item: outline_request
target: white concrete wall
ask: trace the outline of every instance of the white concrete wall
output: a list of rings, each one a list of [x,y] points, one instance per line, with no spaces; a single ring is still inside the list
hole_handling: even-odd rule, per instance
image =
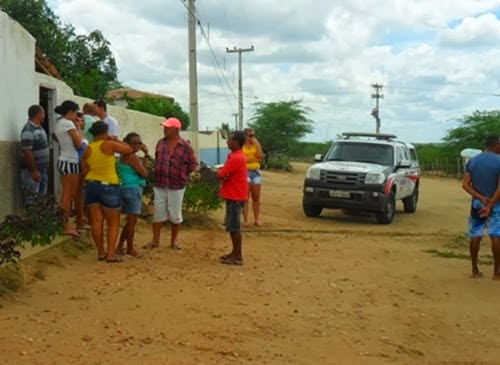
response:
[[[7,14],[0,12],[0,127],[0,141],[19,141],[20,137],[20,131],[28,119],[27,112],[30,105],[38,103],[38,89],[33,87],[35,74],[34,69],[35,39],[18,23],[10,18]]]

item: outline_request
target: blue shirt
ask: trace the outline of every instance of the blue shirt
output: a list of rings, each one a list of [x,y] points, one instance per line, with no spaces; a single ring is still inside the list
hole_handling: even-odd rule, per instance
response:
[[[500,157],[492,152],[483,152],[470,160],[466,165],[465,172],[470,173],[472,178],[472,185],[476,191],[489,198],[493,197],[498,186],[500,174]]]

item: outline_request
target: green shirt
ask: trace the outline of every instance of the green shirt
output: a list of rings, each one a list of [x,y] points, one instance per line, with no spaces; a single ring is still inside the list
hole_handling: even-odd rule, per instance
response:
[[[88,131],[96,120],[90,115],[85,114],[84,117],[85,122],[85,126],[83,130],[83,132],[89,143],[94,141],[94,136]]]

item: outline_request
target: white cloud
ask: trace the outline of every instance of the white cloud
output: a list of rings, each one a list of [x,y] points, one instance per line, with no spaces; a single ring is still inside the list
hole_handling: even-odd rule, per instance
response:
[[[315,131],[308,140],[326,140],[347,129],[374,130],[374,121],[370,114],[373,104],[371,83],[383,82],[385,98],[381,102],[382,129],[409,141],[439,141],[454,124],[456,119],[477,109],[495,109],[500,100],[490,95],[500,89],[500,51],[493,48],[500,39],[500,23],[494,14],[500,7],[500,0],[349,0],[289,0],[278,5],[267,0],[197,0],[196,4],[204,30],[210,29],[210,43],[224,72],[225,80],[216,67],[205,38],[198,32],[198,60],[200,129],[214,128],[225,122],[235,123],[233,115],[237,110],[237,55],[225,53],[226,48],[255,46],[255,51],[243,54],[244,120],[250,119],[254,101],[265,102],[298,98],[315,111],[310,116],[315,122]],[[71,22],[80,31],[100,29],[111,43],[120,69],[120,81],[139,89],[173,95],[187,111],[189,103],[187,28],[187,11],[181,1],[147,0],[53,0],[52,4],[56,13],[65,21]]]

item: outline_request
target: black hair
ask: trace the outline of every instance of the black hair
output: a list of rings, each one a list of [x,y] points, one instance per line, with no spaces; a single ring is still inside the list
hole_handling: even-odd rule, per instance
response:
[[[54,111],[58,114],[62,116],[65,116],[68,112],[75,111],[75,112],[79,110],[79,108],[78,104],[70,100],[66,100],[60,105],[55,107]]]
[[[85,115],[81,112],[77,112],[77,116],[80,118],[83,118],[84,116]]]
[[[246,140],[246,136],[244,131],[235,131],[231,133],[230,137],[232,140],[237,141],[241,149],[244,145]]]
[[[493,148],[494,147],[498,144],[500,143],[500,139],[499,136],[495,135],[488,135],[485,141],[485,146],[489,148]]]
[[[101,108],[103,108],[106,113],[107,111],[107,106],[106,102],[102,99],[99,99],[94,101],[94,104]]]
[[[129,133],[125,136],[125,137],[123,141],[128,144],[129,144],[131,139],[137,137],[141,138],[139,137],[141,136],[137,133],[135,132],[131,132]]]
[[[94,137],[108,132],[108,126],[105,122],[101,121],[97,121],[95,122],[94,122],[89,130],[89,131]]]
[[[29,107],[28,111],[28,115],[29,119],[33,119],[35,117],[40,113],[44,113],[44,109],[39,105],[33,105]]]

